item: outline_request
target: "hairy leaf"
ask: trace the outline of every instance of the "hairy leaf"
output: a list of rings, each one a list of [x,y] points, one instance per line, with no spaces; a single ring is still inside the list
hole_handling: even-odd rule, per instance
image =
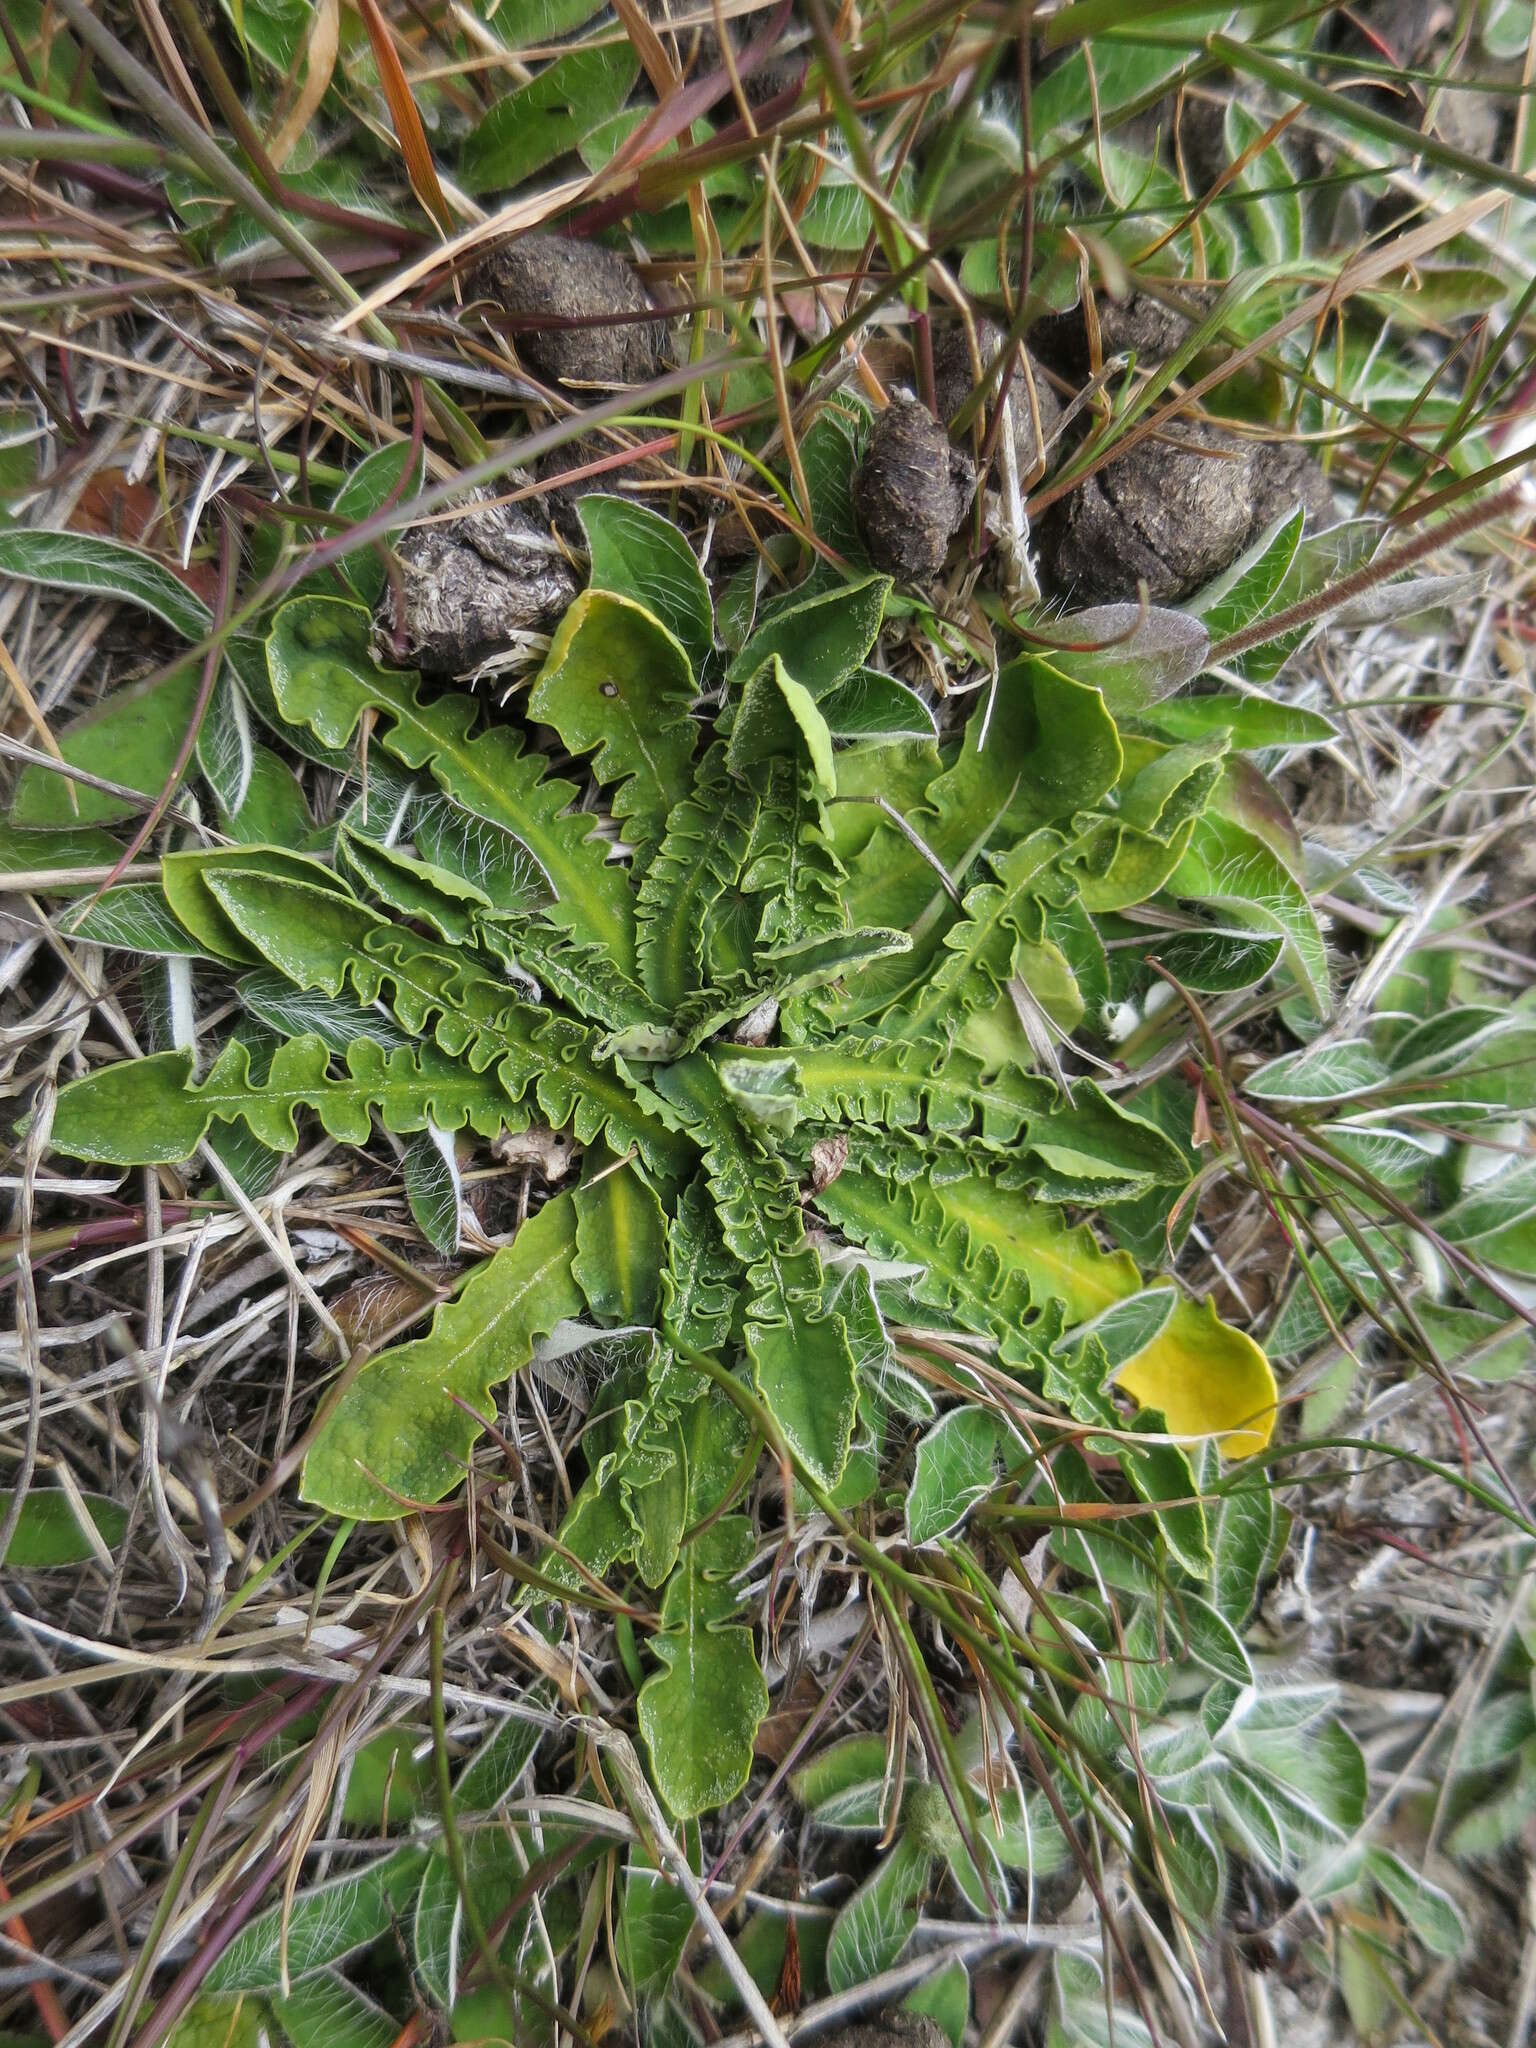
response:
[[[728,669],[727,681],[741,687],[777,659],[816,703],[861,667],[873,644],[892,585],[889,577],[873,576],[809,596],[796,593],[767,612]]]
[[[212,629],[213,617],[206,604],[167,566],[142,550],[103,536],[65,531],[13,528],[0,532],[0,575],[135,604],[164,622],[186,640],[199,641]]]
[[[834,1485],[842,1472],[851,1438],[856,1396],[854,1365],[842,1317],[827,1313],[821,1303],[822,1274],[819,1258],[805,1237],[797,1189],[782,1165],[738,1120],[711,1064],[698,1054],[658,1073],[657,1089],[674,1108],[685,1114],[704,1151],[705,1167],[727,1245],[747,1270],[746,1343],[756,1385],[794,1453],[821,1484]]]
[[[548,879],[555,896],[547,915],[583,942],[604,946],[625,973],[633,971],[633,914],[622,868],[607,863],[601,841],[592,837],[592,820],[569,810],[577,794],[573,785],[548,775],[541,757],[525,751],[520,735],[506,724],[479,731],[480,708],[472,697],[450,693],[425,704],[417,678],[377,667],[368,652],[368,614],[339,600],[299,597],[279,609],[266,647],[273,696],[284,719],[310,730],[330,748],[349,747],[365,714],[374,713],[376,738],[409,768],[427,770],[450,801],[521,841]]]
[[[1192,841],[1168,884],[1173,893],[1213,907],[1239,923],[1280,939],[1288,962],[1317,1016],[1326,1017],[1330,1008],[1329,976],[1325,945],[1315,912],[1303,889],[1268,844],[1229,819],[1207,816],[1196,822]]]
[[[211,1992],[275,1991],[282,1985],[282,1947],[285,1932],[288,1975],[295,1983],[347,1957],[384,1936],[415,1895],[427,1862],[427,1849],[412,1844],[347,1875],[303,1890],[291,1905],[279,1901],[241,1928],[214,1962],[204,1981]]]
[[[930,1542],[954,1528],[977,1501],[984,1498],[995,1482],[998,1450],[1003,1439],[1002,1423],[989,1409],[961,1407],[949,1412],[918,1444],[914,1474],[906,1504],[907,1539],[916,1546]]]

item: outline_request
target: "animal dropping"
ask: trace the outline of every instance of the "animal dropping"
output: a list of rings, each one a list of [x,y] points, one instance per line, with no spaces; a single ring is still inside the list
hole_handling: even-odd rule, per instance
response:
[[[1044,568],[1057,588],[1082,603],[1107,603],[1135,597],[1142,582],[1152,603],[1176,604],[1236,559],[1253,527],[1255,507],[1253,473],[1247,455],[1210,427],[1198,424],[1177,427],[1177,441],[1145,440],[1089,478],[1045,519],[1039,537]]]
[[[1042,469],[1044,455],[1062,412],[1060,401],[1026,351],[1023,364],[1010,381],[1008,399],[1017,469],[1020,480],[1033,479]],[[940,329],[933,339],[933,362],[937,408],[940,419],[950,426],[976,387],[977,375],[966,330],[961,324]],[[992,320],[980,319],[974,324],[981,377],[987,379],[988,410],[995,401],[999,380],[987,378],[1004,340],[1004,331]],[[1031,405],[1031,386],[1036,403]]]
[[[548,631],[567,610],[577,591],[577,579],[560,545],[519,506],[487,504],[446,523],[417,525],[400,536],[395,546],[400,581],[387,581],[374,623],[374,649],[381,660],[406,661],[430,674],[457,675],[491,665],[517,650],[521,637]]]
[[[907,584],[929,581],[941,571],[952,535],[963,519],[975,492],[975,469],[969,457],[952,446],[945,431],[923,405],[913,400],[896,400],[876,420],[865,456],[853,480],[854,509],[872,563]]]
[[[639,316],[656,313],[654,304],[632,265],[618,251],[552,235],[527,235],[493,252],[479,270],[477,288],[515,322],[514,337],[520,356],[549,382],[565,385],[621,385],[646,381],[664,364],[668,351],[665,321]]]

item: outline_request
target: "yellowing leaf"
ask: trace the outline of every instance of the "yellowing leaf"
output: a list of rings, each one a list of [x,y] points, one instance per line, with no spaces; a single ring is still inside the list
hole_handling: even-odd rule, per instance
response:
[[[1221,1450],[1228,1458],[1249,1456],[1267,1447],[1274,1427],[1277,1395],[1272,1369],[1262,1348],[1243,1332],[1219,1319],[1211,1302],[1181,1299],[1162,1334],[1118,1374],[1117,1385],[1141,1406],[1161,1410],[1171,1433],[1179,1436],[1221,1433]]]
[[[1160,1410],[1174,1436],[1219,1436],[1226,1457],[1248,1456],[1266,1447],[1273,1429],[1277,1394],[1272,1371],[1264,1351],[1247,1335],[1218,1319],[1210,1301],[1198,1304],[1182,1297],[1159,1336],[1121,1368],[1115,1383],[1140,1406]],[[985,1188],[985,1200],[966,1203],[965,1220],[974,1238],[994,1244],[1001,1260],[1024,1269],[1035,1301],[1061,1300],[1070,1325],[1088,1321],[1116,1302],[1140,1291],[1145,1283],[1128,1253],[1102,1251],[1087,1226],[1068,1227],[1054,1208],[982,1183],[961,1182],[940,1192],[947,1208],[965,1188]]]

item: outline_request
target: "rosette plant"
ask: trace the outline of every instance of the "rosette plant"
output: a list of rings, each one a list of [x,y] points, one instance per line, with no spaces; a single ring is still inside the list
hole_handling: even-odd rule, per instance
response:
[[[461,1156],[469,1145],[544,1124],[580,1148],[574,1175],[472,1265],[421,1336],[350,1361],[323,1397],[300,1480],[304,1500],[345,1519],[392,1519],[464,1486],[504,1382],[551,1340],[584,1343],[608,1373],[584,1441],[587,1472],[543,1569],[546,1589],[623,1570],[658,1597],[638,1715],[657,1787],[678,1817],[714,1808],[743,1787],[768,1696],[741,1590],[757,1535],[739,1503],[759,1452],[783,1465],[786,1513],[849,1513],[878,1488],[889,1428],[937,1413],[910,1360],[938,1335],[954,1391],[986,1390],[988,1413],[951,1411],[924,1440],[909,1540],[934,1542],[1021,1452],[991,1413],[1009,1400],[1085,1445],[1171,1565],[1198,1581],[1213,1563],[1205,1512],[1182,1441],[1209,1438],[1234,1458],[1267,1442],[1275,1386],[1256,1344],[1097,1236],[1083,1216],[1177,1194],[1191,1176],[1187,1151],[1122,1095],[1114,1069],[1068,1076],[1058,1050],[1081,1019],[1101,1020],[1112,990],[1103,930],[1160,891],[1219,906],[1305,986],[1312,956],[1239,871],[1264,858],[1219,719],[1182,740],[1148,722],[1158,691],[1129,691],[1135,648],[1080,667],[1021,652],[942,731],[926,698],[875,662],[890,580],[822,567],[770,603],[734,584],[727,619],[680,531],[632,502],[594,497],[582,503],[590,572],[529,689],[502,712],[395,666],[356,597],[333,584],[289,597],[257,636],[237,638],[200,746],[226,843],[178,832],[155,881],[122,881],[75,916],[83,933],[159,952],[228,997],[219,1045],[171,1015],[162,1050],[84,1075],[59,1092],[50,1140],[61,1153],[121,1165],[208,1163],[247,1181],[315,1124],[344,1146],[391,1136],[421,1225],[445,1251],[459,1248]],[[78,840],[81,859],[110,857],[91,799],[73,824],[57,811],[57,782],[27,771],[11,831]],[[104,761],[149,706],[117,702],[66,739],[73,761]],[[332,770],[340,799],[317,829],[288,759]],[[1266,573],[1268,601],[1295,553],[1299,519]],[[829,417],[817,462],[853,444]],[[287,745],[285,758],[250,738],[262,722]]]

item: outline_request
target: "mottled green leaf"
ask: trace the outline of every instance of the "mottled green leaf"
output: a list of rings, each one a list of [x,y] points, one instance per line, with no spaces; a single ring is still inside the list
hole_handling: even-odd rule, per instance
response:
[[[437,1309],[429,1334],[371,1358],[326,1417],[305,1460],[301,1491],[307,1501],[355,1519],[392,1519],[413,1505],[438,1500],[464,1477],[469,1456],[482,1431],[474,1417],[492,1415],[492,1388],[529,1363],[535,1339],[584,1306],[570,1269],[575,1250],[575,1209],[568,1195],[553,1199],[469,1277],[453,1301]]]

